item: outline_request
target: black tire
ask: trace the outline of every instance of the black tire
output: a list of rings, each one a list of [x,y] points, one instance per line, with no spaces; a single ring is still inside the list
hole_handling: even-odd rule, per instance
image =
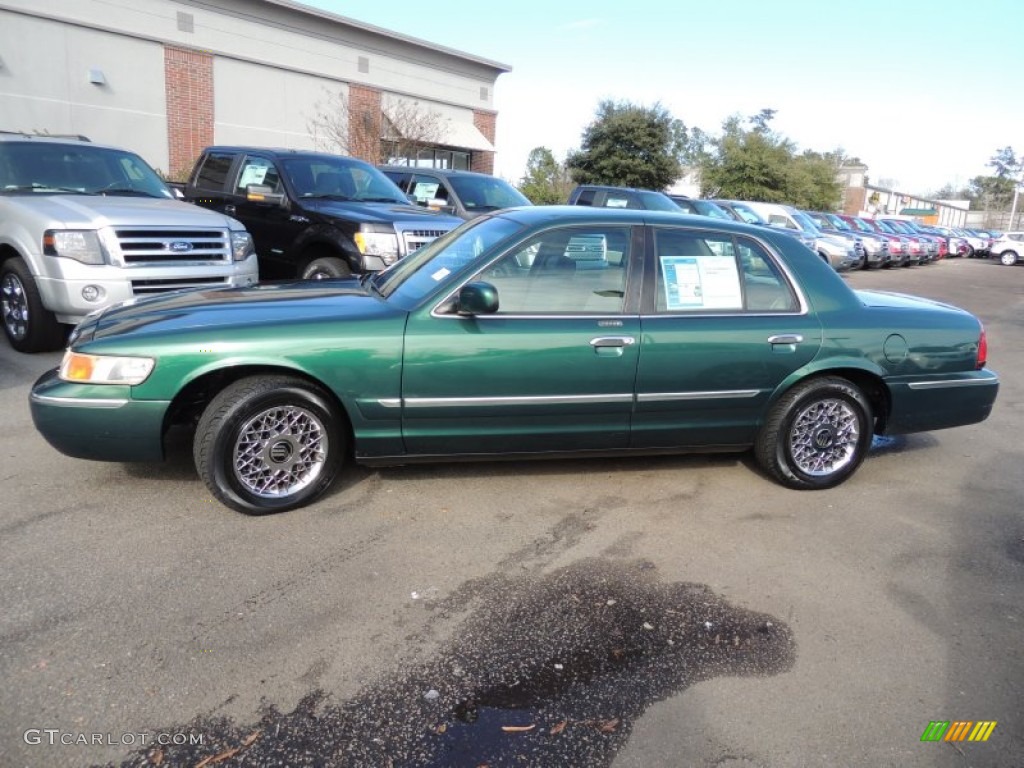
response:
[[[44,307],[35,281],[26,263],[19,256],[6,260],[0,268],[0,320],[11,346],[17,351],[29,353],[57,350],[65,344],[67,328],[58,322],[54,314]]]
[[[228,507],[249,515],[262,515],[290,510],[310,503],[329,488],[341,468],[346,448],[346,432],[343,419],[329,397],[316,387],[300,379],[287,376],[263,376],[243,379],[225,388],[208,405],[200,418],[194,439],[193,452],[197,472],[215,497]],[[245,466],[236,467],[236,458],[249,458]],[[316,461],[300,462],[301,456],[316,456]]]
[[[966,250],[964,254],[964,258],[970,259],[975,257],[975,250],[969,243]]]
[[[1011,250],[1007,250],[999,254],[999,260],[1002,265],[1007,266],[1014,266],[1017,262],[1019,258],[1017,253]]]
[[[808,380],[796,385],[773,406],[755,442],[755,455],[760,466],[777,481],[788,487],[801,490],[816,490],[834,487],[844,481],[856,471],[871,447],[873,419],[870,405],[860,389],[846,379],[835,377],[822,377]]]
[[[304,269],[302,275],[302,279],[311,280],[317,280],[347,277],[351,275],[351,270],[349,266],[343,259],[336,257],[323,257],[312,260]]]

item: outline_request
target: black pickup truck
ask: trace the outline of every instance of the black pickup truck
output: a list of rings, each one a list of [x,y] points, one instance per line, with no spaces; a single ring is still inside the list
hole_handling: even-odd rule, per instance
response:
[[[187,201],[225,213],[241,221],[253,237],[262,278],[288,278],[321,279],[380,270],[462,223],[460,219],[414,206],[394,184],[372,165],[355,159],[317,152],[232,146],[212,146],[203,151],[182,191]]]

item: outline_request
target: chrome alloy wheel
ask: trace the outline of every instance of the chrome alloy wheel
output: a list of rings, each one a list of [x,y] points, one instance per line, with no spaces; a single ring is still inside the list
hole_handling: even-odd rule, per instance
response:
[[[0,285],[0,312],[2,312],[3,322],[6,329],[11,338],[18,340],[25,338],[28,332],[29,308],[24,286],[18,276],[12,273],[6,273]]]
[[[309,410],[296,406],[276,406],[260,412],[241,427],[233,455],[234,472],[239,482],[252,493],[262,498],[278,498],[290,496],[314,483],[322,472],[329,447],[328,435],[323,423]]]
[[[806,475],[820,477],[831,475],[841,470],[854,460],[860,436],[858,416],[852,407],[843,400],[831,398],[814,401],[799,412],[793,421],[789,437],[789,447],[795,467]]]

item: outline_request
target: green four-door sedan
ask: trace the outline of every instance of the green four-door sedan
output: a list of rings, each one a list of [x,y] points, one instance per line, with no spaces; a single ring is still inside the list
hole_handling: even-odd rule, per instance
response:
[[[559,456],[752,449],[765,472],[793,489],[834,487],[858,469],[874,435],[930,430],[981,422],[991,413],[999,378],[985,368],[986,342],[979,320],[955,307],[902,295],[852,291],[834,271],[792,237],[766,229],[678,214],[572,207],[510,209],[466,223],[383,272],[364,277],[225,290],[180,292],[129,302],[89,317],[75,330],[61,367],[38,380],[30,395],[35,426],[54,447],[69,456],[114,461],[161,460],[164,435],[173,424],[195,424],[194,455],[198,472],[217,499],[241,512],[260,515],[309,503],[329,487],[348,457],[370,466],[460,457]]]

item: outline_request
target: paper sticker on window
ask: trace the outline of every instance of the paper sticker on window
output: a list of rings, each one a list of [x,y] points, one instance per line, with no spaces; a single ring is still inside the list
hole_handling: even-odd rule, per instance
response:
[[[439,183],[417,182],[412,190],[412,194],[417,202],[424,203],[436,197],[436,193],[439,186]]]
[[[266,176],[270,166],[256,165],[248,165],[243,170],[239,184],[239,189],[244,189],[250,185],[263,185]]]
[[[662,267],[666,306],[667,310],[694,309],[742,309],[742,297],[738,271],[734,259],[711,256],[661,256],[660,261]]]
[[[435,282],[439,281],[446,277],[450,274],[450,269],[442,267],[433,273],[431,277]]]

